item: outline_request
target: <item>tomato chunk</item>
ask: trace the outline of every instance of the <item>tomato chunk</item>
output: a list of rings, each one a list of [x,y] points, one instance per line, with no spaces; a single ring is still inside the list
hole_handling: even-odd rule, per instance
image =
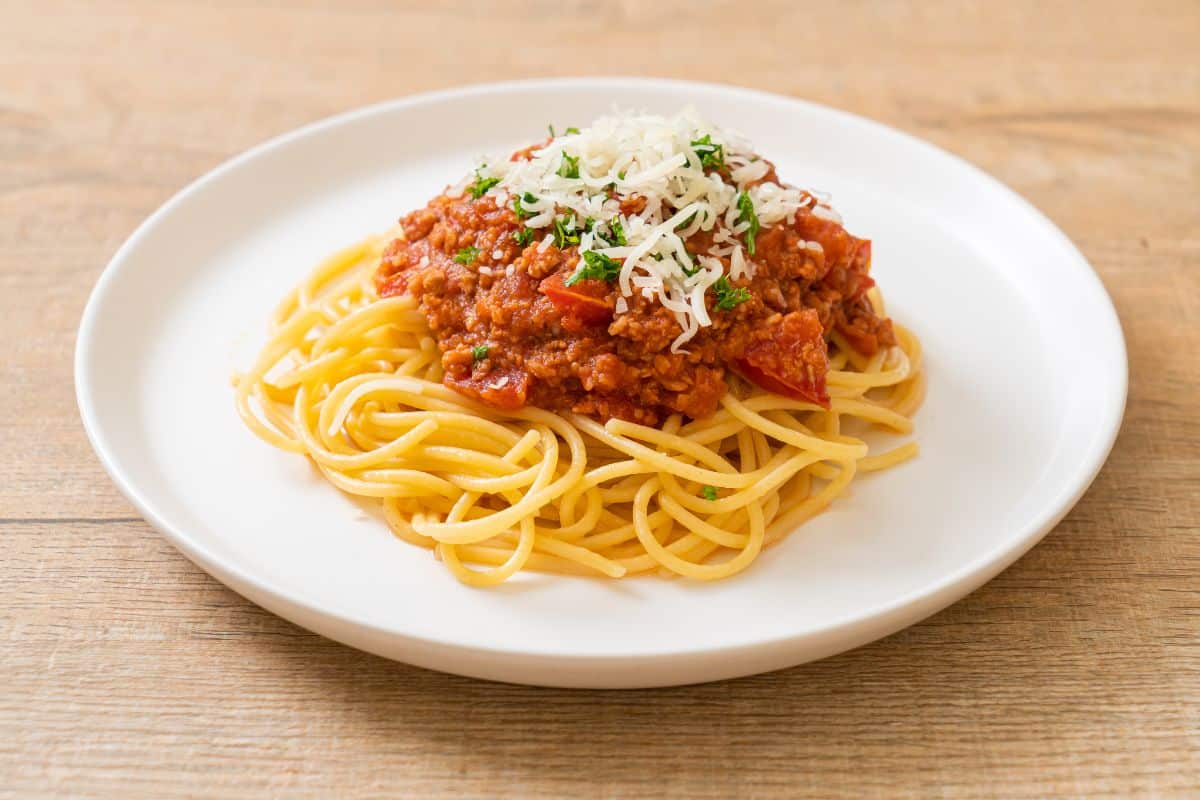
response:
[[[848,297],[849,301],[856,301],[861,299],[870,288],[874,287],[877,283],[866,273],[851,273],[854,277],[855,285]]]
[[[385,298],[403,294],[407,290],[408,282],[408,273],[403,271],[392,274],[381,281],[377,281],[377,290],[380,297]]]
[[[504,410],[517,410],[525,405],[531,377],[525,371],[515,368],[506,369],[492,370],[482,375],[470,374],[462,378],[454,378],[448,372],[444,379],[445,383],[467,395],[475,398],[490,406]]]
[[[823,328],[817,313],[810,308],[787,314],[762,338],[750,345],[736,364],[736,370],[746,378],[762,388],[780,395],[813,403],[825,408],[830,408],[830,399],[826,389],[826,377],[828,370],[828,354]]]
[[[849,261],[849,285],[846,294],[849,301],[858,301],[871,288],[877,284],[868,274],[871,264],[871,254],[872,248],[870,240],[859,239],[857,247]]]
[[[848,233],[839,222],[811,213],[801,213],[796,216],[795,230],[806,240],[820,244],[823,263],[829,268],[845,264],[860,240]]]
[[[606,282],[593,279],[583,280],[569,287],[565,285],[565,277],[561,271],[547,277],[540,284],[539,291],[553,302],[565,317],[586,325],[606,324],[613,319],[613,310],[605,297],[609,291]]]

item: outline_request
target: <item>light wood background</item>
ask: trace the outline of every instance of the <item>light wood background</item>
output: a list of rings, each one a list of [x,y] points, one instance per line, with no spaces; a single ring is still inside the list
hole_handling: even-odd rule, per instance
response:
[[[897,797],[1198,796],[1200,762],[1200,3],[1182,2],[589,2],[574,0],[523,2],[84,2],[0,0],[0,755],[0,794],[7,796],[484,796]],[[922,624],[849,654],[775,674],[681,689],[601,693],[521,688],[435,674],[362,654],[303,631],[251,605],[191,565],[160,538],[113,488],[85,441],[73,400],[71,362],[75,330],[87,293],[109,257],[140,221],[186,182],[259,140],[337,111],[418,91],[504,78],[593,73],[674,76],[743,84],[827,103],[900,127],[975,162],[1029,198],[1071,235],[1099,271],[1121,314],[1131,356],[1131,388],[1125,425],[1107,467],[1079,506],[1041,545],[988,586]]]

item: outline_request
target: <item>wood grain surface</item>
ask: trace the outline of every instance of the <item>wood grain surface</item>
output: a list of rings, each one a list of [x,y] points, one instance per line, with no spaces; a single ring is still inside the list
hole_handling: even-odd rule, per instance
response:
[[[1196,797],[1200,775],[1200,3],[1181,2],[595,2],[564,0],[525,2],[78,2],[0,2],[0,522],[0,795],[15,797],[511,796],[862,797]],[[601,73],[685,77],[753,86],[838,106],[919,135],[982,166],[1042,208],[1085,251],[1115,300],[1130,348],[1131,380],[1127,418],[1111,459],[1083,501],[1037,548],[989,585],[920,625],[842,656],[774,674],[681,689],[607,693],[523,688],[445,676],[367,656],[306,632],[251,605],[194,567],[153,531],[115,490],[88,447],[74,406],[71,363],[76,327],[88,292],[108,259],[139,222],[186,182],[263,138],[338,111],[418,91],[504,78]]]

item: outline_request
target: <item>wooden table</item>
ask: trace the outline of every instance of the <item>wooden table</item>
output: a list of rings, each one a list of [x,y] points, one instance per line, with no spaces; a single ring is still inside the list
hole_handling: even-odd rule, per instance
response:
[[[527,796],[608,795],[883,797],[1185,796],[1200,788],[1200,390],[1200,7],[1193,1],[1143,3],[759,3],[542,0],[515,5],[488,2],[279,4],[38,0],[4,4],[0,29],[0,489],[0,794],[7,796]],[[105,476],[82,434],[72,393],[74,332],[88,291],[113,251],[141,220],[187,181],[261,139],[335,112],[417,91],[489,80],[575,73],[651,74],[738,83],[829,103],[908,130],[978,164],[1035,202],[1074,239],[1099,271],[1122,317],[1130,351],[1131,388],[1125,425],[1109,463],[1083,501],[1041,545],[992,583],[926,622],[855,652],[783,672],[707,686],[639,692],[549,691],[444,676],[371,657],[310,634],[251,605],[194,567],[143,522]]]

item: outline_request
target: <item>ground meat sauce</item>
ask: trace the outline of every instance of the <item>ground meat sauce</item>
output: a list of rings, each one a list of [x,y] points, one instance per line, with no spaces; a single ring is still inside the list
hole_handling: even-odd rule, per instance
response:
[[[669,348],[681,331],[674,315],[657,301],[634,292],[624,313],[614,314],[620,288],[596,278],[565,285],[581,260],[577,248],[538,247],[544,230],[526,247],[513,238],[523,227],[513,210],[487,195],[475,200],[468,194],[458,197],[443,195],[401,220],[403,235],[388,245],[375,280],[381,297],[409,292],[417,298],[441,349],[445,385],[497,408],[511,410],[525,405],[656,425],[673,412],[699,419],[714,413],[725,390],[728,369],[768,390],[826,405],[827,340],[835,329],[855,350],[868,355],[895,342],[890,320],[877,316],[864,293],[875,283],[869,276],[871,242],[849,235],[840,224],[801,208],[792,224],[782,223],[760,230],[756,240],[753,278],[730,282],[749,291],[749,298],[727,310],[719,309],[711,290],[706,299],[713,325],[703,328],[676,354]],[[706,253],[715,231],[699,232],[686,240],[690,253]]]

